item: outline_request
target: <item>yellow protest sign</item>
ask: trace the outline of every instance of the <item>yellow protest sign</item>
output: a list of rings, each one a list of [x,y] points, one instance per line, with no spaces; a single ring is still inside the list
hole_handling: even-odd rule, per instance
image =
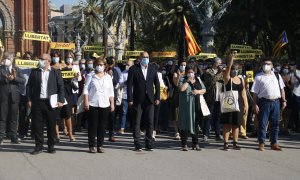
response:
[[[23,39],[31,40],[40,41],[47,42],[51,42],[51,39],[49,35],[47,34],[42,34],[27,32],[26,31],[23,35]]]
[[[28,60],[16,59],[15,62],[16,66],[23,68],[37,68],[39,62],[38,61]]]
[[[83,49],[83,51],[88,52],[103,52],[101,53],[105,52],[105,48],[100,46],[84,46]]]
[[[51,42],[50,44],[50,48],[53,49],[62,49],[71,50],[75,49],[75,43],[70,43],[56,42]]]
[[[74,78],[76,73],[77,72],[71,71],[61,71],[62,77],[64,79],[70,78]]]
[[[205,60],[217,57],[217,55],[212,53],[199,53],[198,55],[190,56],[189,55],[189,59],[193,58],[200,59],[204,59]]]
[[[254,82],[254,72],[252,71],[246,71],[246,74],[247,78],[246,78],[248,83]]]
[[[263,54],[262,50],[258,49],[240,49],[240,53],[253,53],[258,56],[260,55],[264,55]]]
[[[21,54],[22,53],[18,52],[16,53],[16,57],[21,58]]]
[[[116,62],[119,63],[123,63],[121,64],[126,63],[130,60],[117,60]]]
[[[177,56],[177,53],[172,51],[168,52],[152,52],[152,57],[161,58],[172,58]]]
[[[234,59],[235,60],[254,60],[255,58],[255,54],[253,53],[238,53]]]
[[[126,51],[125,56],[132,57],[139,57],[142,52],[145,52],[143,51]]]
[[[230,47],[230,49],[252,49],[252,47],[250,46],[243,45],[231,44]]]

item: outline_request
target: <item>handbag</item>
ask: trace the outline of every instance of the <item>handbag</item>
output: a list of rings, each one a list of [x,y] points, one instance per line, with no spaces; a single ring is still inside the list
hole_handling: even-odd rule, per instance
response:
[[[240,111],[239,107],[238,98],[239,96],[238,91],[233,91],[232,88],[232,78],[231,81],[231,89],[230,91],[226,91],[226,88],[224,84],[224,92],[221,92],[220,95],[220,99],[221,111],[222,113],[233,112],[238,112]]]
[[[168,92],[166,87],[162,87],[160,88],[160,92],[161,100],[163,100],[164,101],[168,99]]]

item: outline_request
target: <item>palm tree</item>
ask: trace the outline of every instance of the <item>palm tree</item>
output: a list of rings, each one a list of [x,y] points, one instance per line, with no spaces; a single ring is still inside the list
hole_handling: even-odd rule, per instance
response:
[[[154,15],[157,10],[160,10],[157,2],[152,0],[106,0],[105,3],[108,24],[111,25],[117,24],[118,33],[120,37],[120,35],[122,20],[126,23],[127,28],[131,27],[130,28],[130,50],[135,50],[135,28],[148,22],[150,22],[154,20]],[[118,37],[119,40],[123,38],[119,37]]]
[[[189,5],[185,0],[160,0],[161,2],[163,11],[159,13],[155,25],[156,38],[164,41],[165,45],[169,45],[173,44],[177,42],[178,44],[178,57],[181,61],[184,58],[185,54],[185,46],[184,33],[183,20],[183,16],[191,17],[191,13]],[[193,18],[189,18],[190,21]]]
[[[99,21],[99,15],[103,12],[101,8],[101,2],[98,0],[85,0],[79,2],[81,3],[77,6],[73,7],[73,13],[71,14],[79,16],[80,17],[76,27],[79,27],[81,31],[85,36],[85,44],[89,44],[92,43],[92,39],[93,35],[101,34],[100,33],[103,26],[102,25]]]

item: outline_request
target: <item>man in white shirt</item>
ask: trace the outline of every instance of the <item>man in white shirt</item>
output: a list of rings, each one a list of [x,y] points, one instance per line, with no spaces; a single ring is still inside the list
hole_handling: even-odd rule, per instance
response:
[[[266,135],[267,124],[269,120],[270,126],[270,134],[271,148],[272,150],[281,151],[281,147],[278,144],[278,139],[280,119],[280,98],[282,102],[282,109],[286,108],[286,102],[284,89],[285,85],[280,75],[276,76],[272,70],[273,66],[272,62],[269,57],[262,61],[262,65],[263,72],[258,74],[255,78],[251,91],[253,94],[254,105],[255,109],[255,113],[258,114],[258,124],[259,122],[258,131],[259,150],[264,152],[264,147]]]

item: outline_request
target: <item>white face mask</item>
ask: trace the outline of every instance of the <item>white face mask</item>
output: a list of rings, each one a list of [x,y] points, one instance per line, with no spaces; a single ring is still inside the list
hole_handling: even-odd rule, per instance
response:
[[[68,64],[72,64],[73,60],[73,58],[67,58],[66,61]]]
[[[104,66],[102,66],[98,65],[97,67],[96,65],[96,70],[98,73],[102,73],[104,70],[105,69]]]
[[[4,59],[3,64],[3,65],[8,67],[9,66],[12,64],[11,60],[8,59]]]
[[[189,77],[194,78],[194,73],[187,73],[187,77],[189,78],[191,78]]]
[[[269,73],[272,69],[271,65],[270,65],[265,64],[264,66],[263,64],[263,68],[262,66],[264,73]]]

